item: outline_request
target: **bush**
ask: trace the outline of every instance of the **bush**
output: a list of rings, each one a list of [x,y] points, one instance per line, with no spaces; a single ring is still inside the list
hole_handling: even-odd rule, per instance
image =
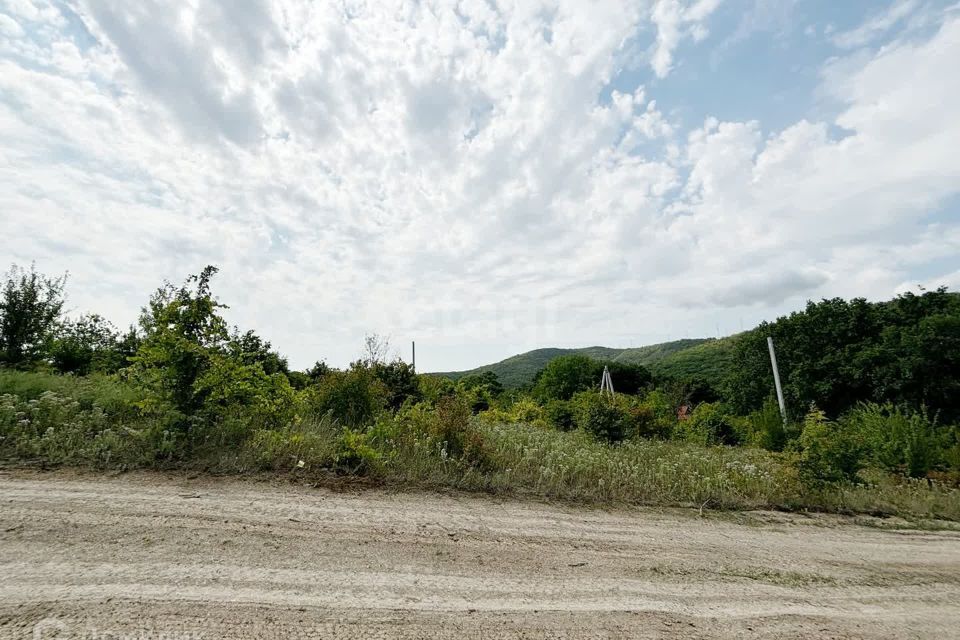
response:
[[[416,402],[421,398],[419,383],[412,365],[398,359],[391,362],[373,362],[370,366],[373,375],[383,386],[386,392],[386,402],[388,407],[395,411],[407,401]]]
[[[769,397],[761,409],[750,414],[744,419],[745,432],[742,437],[745,443],[772,451],[782,451],[787,443],[789,436],[782,417],[776,400]]]
[[[844,425],[827,420],[823,411],[813,408],[805,417],[799,443],[801,449],[798,466],[802,479],[809,484],[819,484],[823,482],[857,481],[859,472],[864,466],[866,451],[860,438]]]
[[[544,418],[544,413],[543,409],[539,404],[528,398],[522,398],[515,402],[510,409],[510,414],[514,422],[529,424],[543,424]]]
[[[911,477],[924,477],[942,458],[934,421],[930,420],[925,411],[917,412],[890,404],[862,403],[842,417],[840,421],[844,428],[858,435],[867,451],[870,461],[888,470],[906,473]]]
[[[702,445],[735,445],[740,443],[740,437],[736,418],[726,413],[721,405],[716,403],[700,403],[688,418],[678,423],[677,432],[682,439]]]
[[[550,400],[544,405],[543,410],[544,419],[554,428],[560,431],[570,431],[576,427],[576,412],[573,403],[569,401],[557,400]]]
[[[323,377],[319,384],[309,389],[306,394],[308,410],[318,419],[328,416],[343,425],[353,428],[361,427],[371,424],[377,415],[387,407],[388,392],[366,367],[355,367],[345,372],[332,372]]]
[[[609,442],[619,442],[627,438],[630,428],[630,419],[623,406],[613,397],[592,392],[579,393],[575,398],[577,409],[577,424],[579,428],[591,434],[597,438]]]

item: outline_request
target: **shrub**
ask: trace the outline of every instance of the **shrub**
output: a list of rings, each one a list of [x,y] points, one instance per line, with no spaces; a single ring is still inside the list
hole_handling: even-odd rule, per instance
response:
[[[323,377],[320,383],[306,392],[308,408],[316,419],[328,416],[346,426],[353,428],[361,427],[372,423],[376,415],[385,409],[388,398],[388,392],[366,367],[354,367],[345,372],[332,372]]]
[[[512,405],[510,412],[513,421],[528,424],[543,424],[544,418],[544,413],[543,408],[539,404],[528,398],[521,398]]]
[[[783,451],[788,439],[788,433],[783,421],[777,402],[769,397],[761,409],[750,414],[744,419],[745,432],[742,437],[745,443],[772,451]]]
[[[383,386],[386,392],[386,402],[390,409],[397,410],[407,401],[416,402],[421,398],[418,380],[412,365],[397,359],[391,362],[373,362],[370,366],[373,375]]]
[[[702,403],[695,408],[690,417],[678,423],[677,432],[683,440],[703,445],[737,445],[740,441],[736,418],[726,413],[721,405],[716,403]]]
[[[543,406],[543,415],[548,424],[560,431],[569,431],[576,427],[576,412],[573,403],[569,401],[557,400],[550,400]]]
[[[349,428],[344,428],[338,441],[338,447],[335,459],[336,463],[351,473],[368,473],[379,470],[383,464],[381,455],[370,443],[367,434],[359,431],[355,431]]]
[[[929,419],[925,411],[913,411],[890,404],[862,403],[842,417],[840,421],[844,428],[858,435],[867,451],[870,461],[888,470],[904,472],[911,477],[923,477],[940,461],[941,457],[935,422]]]
[[[817,484],[832,481],[858,481],[858,473],[864,467],[865,448],[859,437],[842,424],[829,421],[821,410],[813,408],[805,417],[799,443],[801,449],[798,466],[802,479],[809,484]]]
[[[620,442],[629,434],[630,420],[622,405],[614,398],[593,392],[585,392],[576,395],[575,401],[577,408],[577,423],[578,427],[600,439],[609,442]]]

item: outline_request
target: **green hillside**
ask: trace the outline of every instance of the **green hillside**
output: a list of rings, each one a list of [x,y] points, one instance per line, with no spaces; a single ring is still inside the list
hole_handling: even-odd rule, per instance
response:
[[[736,342],[741,334],[717,339],[710,339],[684,349],[677,350],[658,359],[645,364],[656,377],[684,378],[697,377],[704,379],[716,388],[721,385],[731,370]]]
[[[621,349],[597,346],[571,349],[555,348],[543,348],[516,355],[499,362],[460,372],[444,372],[435,374],[456,380],[467,375],[492,371],[506,388],[516,388],[532,382],[537,372],[558,355],[581,354],[600,360],[609,360],[646,366],[656,375],[674,375],[679,376],[700,375],[710,381],[721,378],[728,362],[732,346],[732,337],[722,339],[684,339],[636,348]]]

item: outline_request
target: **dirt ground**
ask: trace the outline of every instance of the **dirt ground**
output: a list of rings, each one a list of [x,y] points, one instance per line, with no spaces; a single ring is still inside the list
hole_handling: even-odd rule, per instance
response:
[[[700,517],[696,510],[587,510],[530,502],[372,490],[339,492],[286,483],[138,473],[107,477],[92,474],[0,471],[0,638],[458,638],[906,638],[960,638],[960,531],[888,530],[854,524],[837,517],[757,513]]]

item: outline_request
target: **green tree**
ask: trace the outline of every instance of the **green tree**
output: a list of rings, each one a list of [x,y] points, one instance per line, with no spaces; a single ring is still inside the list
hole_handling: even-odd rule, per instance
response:
[[[295,395],[281,366],[283,360],[270,352],[269,345],[250,333],[241,334],[235,329],[232,335],[219,311],[226,307],[213,296],[209,282],[218,270],[209,265],[200,274],[188,277],[183,286],[175,287],[168,283],[158,289],[141,315],[142,341],[134,358],[133,377],[155,392],[155,397],[175,411],[175,425],[195,435],[197,427],[213,427],[233,418],[235,435],[242,438],[254,426],[279,427],[291,418]],[[277,370],[270,372],[265,370],[264,363]]]
[[[38,273],[32,264],[28,272],[14,264],[5,276],[0,304],[0,364],[26,369],[46,357],[64,304],[64,291],[66,276],[51,278]]]
[[[235,331],[228,344],[227,348],[231,357],[245,365],[260,364],[264,372],[269,375],[277,373],[289,374],[289,369],[287,360],[277,352],[271,349],[271,343],[260,338],[251,329],[243,333]]]
[[[368,426],[380,412],[386,408],[390,394],[385,386],[376,378],[370,368],[361,365],[352,367],[347,371],[334,371],[328,374],[316,385],[308,389],[308,405],[317,416],[328,416],[345,426],[355,428]]]
[[[53,367],[60,373],[73,373],[79,375],[86,375],[93,371],[114,372],[126,364],[124,355],[121,351],[120,337],[115,327],[107,320],[96,314],[82,315],[76,320],[69,320],[61,323],[52,342],[50,354]]]
[[[586,356],[575,354],[560,356],[553,359],[537,375],[534,386],[534,394],[544,400],[554,399],[565,400],[571,399],[576,393],[595,388],[599,388],[600,378],[598,374],[598,362]]]
[[[397,410],[408,400],[415,402],[421,398],[417,376],[412,365],[397,358],[391,362],[373,362],[369,367],[375,379],[382,384],[387,394],[387,405],[393,410]],[[360,362],[353,366],[363,366]]]
[[[544,401],[552,399],[568,400],[579,392],[599,388],[602,372],[605,366],[609,368],[615,389],[619,393],[634,395],[646,390],[652,381],[652,376],[646,368],[640,365],[609,361],[599,361],[580,354],[558,356],[551,361],[536,375],[533,394]]]
[[[204,389],[197,387],[196,383],[211,367],[213,354],[223,351],[230,337],[227,324],[217,311],[227,307],[219,302],[211,294],[210,281],[218,271],[216,267],[206,266],[200,274],[189,276],[184,285],[178,288],[168,283],[159,288],[152,297],[141,315],[140,323],[145,337],[134,359],[143,378],[169,400],[184,420],[189,420],[198,414],[204,403],[205,397]]]
[[[467,400],[473,413],[478,413],[490,408],[494,400],[503,394],[504,389],[496,374],[491,371],[486,371],[479,374],[468,375],[458,380],[456,385],[458,390]]]
[[[796,417],[797,411],[814,404],[831,416],[837,416],[862,401],[907,403],[917,407],[924,404],[950,422],[960,415],[960,296],[940,289],[919,295],[905,294],[889,302],[870,303],[863,299],[847,301],[838,298],[808,303],[806,309],[761,325],[737,339],[728,397],[739,412],[744,413],[759,409],[772,390],[772,376],[766,341],[767,335],[774,338],[788,411]]]

